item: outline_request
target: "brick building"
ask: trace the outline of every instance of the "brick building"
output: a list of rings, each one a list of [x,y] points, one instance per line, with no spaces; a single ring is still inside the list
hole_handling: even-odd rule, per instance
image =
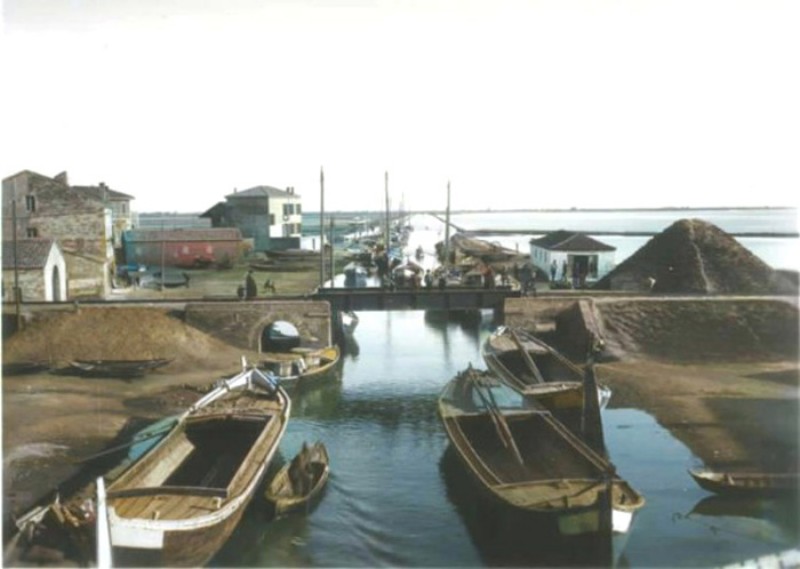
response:
[[[70,187],[65,172],[52,178],[26,170],[2,180],[3,239],[11,242],[16,227],[17,239],[36,238],[47,238],[55,240],[66,260],[68,292],[69,297],[105,297],[110,289],[110,277],[114,264],[112,211],[102,200],[93,193]]]

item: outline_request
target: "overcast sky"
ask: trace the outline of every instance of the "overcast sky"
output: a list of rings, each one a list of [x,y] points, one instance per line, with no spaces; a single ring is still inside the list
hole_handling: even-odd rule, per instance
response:
[[[452,208],[650,207],[796,205],[800,179],[800,2],[710,0],[551,1],[183,0],[3,0],[1,177],[26,169],[53,176],[65,169],[76,186],[103,182],[134,197],[137,211],[203,211],[234,190],[261,185],[295,188],[307,212],[320,209],[320,167],[325,171],[325,210],[383,209],[385,170],[394,208],[403,197],[406,209],[445,208],[447,180],[452,182]]]

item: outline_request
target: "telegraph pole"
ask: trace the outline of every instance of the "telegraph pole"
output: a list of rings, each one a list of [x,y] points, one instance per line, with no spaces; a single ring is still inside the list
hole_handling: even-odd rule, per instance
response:
[[[14,267],[14,284],[13,291],[15,303],[16,315],[16,327],[18,331],[22,329],[21,302],[21,292],[19,286],[18,261],[18,247],[17,226],[16,203],[16,199],[12,199],[12,219],[13,241]]]

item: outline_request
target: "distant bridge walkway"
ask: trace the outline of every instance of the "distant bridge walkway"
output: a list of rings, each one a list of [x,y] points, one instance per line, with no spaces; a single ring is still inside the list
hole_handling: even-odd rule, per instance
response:
[[[368,287],[350,288],[320,288],[310,297],[314,300],[323,300],[330,303],[332,311],[376,311],[399,310],[451,310],[492,309],[499,312],[503,310],[504,303],[507,298],[520,298],[520,291],[505,287],[500,287],[489,289],[471,287],[449,286],[443,289],[433,288],[399,288],[394,290]]]

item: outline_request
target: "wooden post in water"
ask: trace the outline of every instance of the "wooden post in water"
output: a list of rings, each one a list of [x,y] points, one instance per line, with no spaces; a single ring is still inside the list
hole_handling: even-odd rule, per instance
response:
[[[320,227],[320,264],[319,283],[319,287],[322,288],[324,284],[325,263],[324,254],[324,222],[323,224],[324,216],[324,173],[321,166],[320,175],[320,215],[319,219]]]
[[[589,359],[584,370],[584,379],[583,383],[584,397],[582,419],[582,428],[584,440],[591,449],[603,456],[607,455],[605,447],[601,413],[599,403],[598,388],[594,369],[595,349],[593,345],[590,349]]]

